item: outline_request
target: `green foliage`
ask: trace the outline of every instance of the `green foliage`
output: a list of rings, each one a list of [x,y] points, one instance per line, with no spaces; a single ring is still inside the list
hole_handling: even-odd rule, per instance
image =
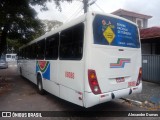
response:
[[[55,29],[63,24],[62,22],[55,20],[50,21],[52,20],[42,20],[42,22],[44,25],[44,29],[45,33]]]
[[[13,40],[17,40],[17,39],[24,42],[25,43],[30,40],[33,39],[33,36],[38,33],[39,35],[43,33],[43,24],[35,17],[36,15],[36,13],[34,9],[30,7],[28,0],[16,0],[18,1],[10,0],[1,0],[0,3],[0,28],[1,34],[0,43],[0,53],[2,53],[6,48],[6,39],[8,38]]]
[[[30,0],[30,4],[33,5],[40,5],[41,7],[42,12],[44,9],[44,11],[49,9],[47,8],[46,3],[48,2],[54,2],[56,6],[56,7],[59,11],[63,11],[62,10],[60,3],[61,2],[67,1],[68,2],[72,2],[72,0]]]
[[[12,48],[14,48],[14,53],[18,52],[19,46],[20,48],[23,44],[24,43],[20,43],[18,39],[10,40],[12,39],[7,39],[7,52],[11,52]]]
[[[57,8],[61,11],[60,1],[64,1],[62,0],[15,0],[0,0],[0,55],[6,48],[6,39],[14,40],[24,44],[33,39],[40,36],[40,35],[44,34],[44,29],[43,31],[44,26],[41,22],[36,16],[37,14],[33,8],[30,6],[35,5],[40,5],[42,10],[47,10],[46,3],[47,2],[49,2],[54,1],[56,5]],[[69,2],[73,0],[71,0],[64,0]]]

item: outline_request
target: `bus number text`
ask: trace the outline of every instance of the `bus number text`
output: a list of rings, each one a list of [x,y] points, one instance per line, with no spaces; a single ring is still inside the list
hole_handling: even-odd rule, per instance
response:
[[[65,72],[65,77],[68,78],[74,79],[74,73],[72,72]]]

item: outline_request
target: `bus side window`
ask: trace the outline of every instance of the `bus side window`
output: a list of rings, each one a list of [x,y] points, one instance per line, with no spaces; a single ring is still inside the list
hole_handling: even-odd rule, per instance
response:
[[[11,55],[7,55],[7,58],[11,58]]]
[[[31,45],[31,54],[30,52],[31,56],[31,59],[36,59],[37,52],[36,49],[36,43],[35,43]]]
[[[44,40],[37,42],[37,50],[36,48],[37,54],[37,59],[44,59],[44,55],[45,47],[45,40]]]
[[[49,59],[56,60],[58,57],[58,53],[59,39],[59,34],[58,33],[52,36],[47,38],[46,43],[45,58],[45,59]]]
[[[82,59],[83,51],[82,52],[83,48],[83,44],[84,30],[84,25],[85,24],[81,23],[77,25],[61,32],[60,37],[60,59],[63,60],[78,60]]]

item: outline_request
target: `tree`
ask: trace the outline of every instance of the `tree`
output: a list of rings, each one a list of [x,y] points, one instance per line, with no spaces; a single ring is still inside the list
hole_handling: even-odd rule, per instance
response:
[[[72,2],[72,0],[30,0],[30,4],[33,5],[40,5],[41,6],[41,10],[48,10],[47,6],[46,5],[47,2],[52,2],[53,1],[55,3],[56,7],[59,11],[63,11],[62,10],[60,3],[61,2],[65,1],[70,2]]]
[[[1,0],[0,3],[0,28],[1,34],[0,43],[0,53],[2,53],[6,48],[6,40],[7,38],[12,39],[12,40],[17,39],[21,40],[21,42],[26,42],[32,39],[33,35],[34,34],[38,33],[41,34],[43,29],[41,28],[43,27],[39,20],[35,18],[36,14],[36,12],[29,6],[28,1],[29,0],[17,0],[16,2],[12,0]]]
[[[18,39],[20,43],[25,43],[40,35],[44,33],[43,29],[43,25],[40,21],[36,16],[36,12],[35,11],[31,6],[32,5],[40,5],[42,10],[47,10],[46,3],[47,2],[49,2],[54,1],[56,5],[57,8],[61,11],[60,1],[64,1],[62,0],[15,0],[0,0],[0,55],[6,48],[6,40],[7,38],[11,40],[16,40]],[[73,0],[65,0],[69,2]]]
[[[55,29],[63,24],[62,22],[55,20],[50,21],[52,20],[42,20],[42,22],[44,25],[44,29],[45,33]]]
[[[7,39],[7,53],[13,53],[11,52],[16,53],[17,53],[19,48],[20,47],[24,44],[20,43],[18,39],[14,39],[14,40]],[[14,49],[13,51],[11,50]]]

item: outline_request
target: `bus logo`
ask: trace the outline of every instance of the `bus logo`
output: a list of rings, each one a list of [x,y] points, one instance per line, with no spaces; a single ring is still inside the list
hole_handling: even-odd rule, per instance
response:
[[[50,80],[50,65],[49,61],[37,61],[36,66],[36,74],[39,70],[42,74],[43,78],[48,79],[46,80]]]
[[[124,68],[124,67],[126,63],[130,63],[132,61],[128,58],[118,58],[118,59],[117,63],[110,63],[110,68]]]

